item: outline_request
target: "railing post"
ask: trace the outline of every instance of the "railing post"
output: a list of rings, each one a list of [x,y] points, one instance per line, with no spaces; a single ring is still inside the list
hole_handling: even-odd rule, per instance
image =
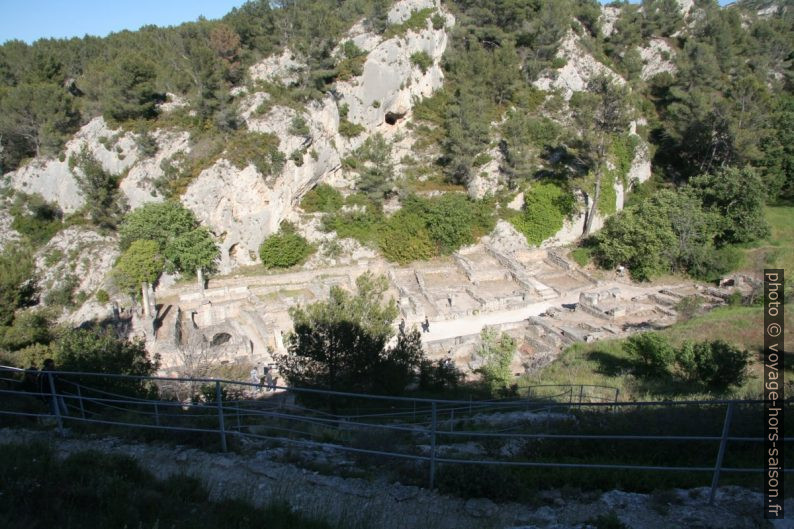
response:
[[[159,409],[158,403],[155,400],[154,405],[155,422],[156,426],[160,426]]]
[[[79,405],[82,419],[85,419],[85,413],[83,401],[81,393],[80,384],[76,385],[75,386],[77,390],[77,393]]]
[[[713,505],[718,484],[721,469],[728,439],[733,412],[734,406],[734,402],[729,402],[726,412],[721,439],[713,476],[709,500],[709,505]]]
[[[51,392],[51,402],[53,410],[55,414],[58,431],[60,435],[64,435],[63,424],[60,409],[59,403],[57,400],[58,397],[56,392],[55,387],[53,376],[51,373],[47,372],[46,374],[48,379]]]
[[[434,400],[431,407],[432,409],[431,432],[431,445],[430,478],[430,490],[433,490],[435,478],[436,439],[437,423],[437,406]]]
[[[452,409],[450,413],[450,432],[454,431],[454,409]]]
[[[580,385],[579,404],[582,404],[583,400],[583,393],[584,385],[582,384]]]
[[[227,451],[227,444],[225,428],[223,408],[221,384],[219,380],[216,380],[216,399],[218,411],[219,423],[220,434],[221,438],[221,443],[222,451],[225,452]]]

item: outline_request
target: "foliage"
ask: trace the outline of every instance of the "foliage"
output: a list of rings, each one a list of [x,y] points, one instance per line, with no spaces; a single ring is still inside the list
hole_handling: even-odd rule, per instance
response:
[[[246,132],[240,132],[230,139],[224,155],[234,166],[242,170],[251,163],[264,176],[272,176],[281,171],[285,161],[285,155],[278,150],[279,140],[273,133]]]
[[[313,303],[306,307],[298,306],[290,309],[294,330],[287,339],[288,353],[277,358],[279,369],[291,385],[302,387],[314,387],[336,390],[399,394],[417,370],[423,358],[420,334],[416,330],[398,335],[397,344],[392,348],[385,346],[393,334],[392,323],[399,313],[394,300],[385,301],[384,296],[388,286],[386,278],[365,273],[356,280],[356,293],[349,293],[337,286],[332,286],[328,301]]]
[[[754,170],[728,168],[713,174],[704,174],[690,179],[690,185],[703,204],[704,208],[715,213],[719,219],[719,231],[718,238],[721,242],[734,243],[749,242],[769,235],[769,227],[764,218],[763,206],[766,196],[766,186]]]
[[[451,360],[445,359],[441,359],[434,362],[429,360],[423,360],[420,365],[419,374],[419,388],[424,391],[441,392],[445,392],[453,390],[457,388],[464,378],[464,374],[459,370]]]
[[[109,295],[107,291],[103,289],[98,289],[95,295],[97,302],[104,304],[108,303],[110,299]]]
[[[266,268],[288,268],[304,262],[316,249],[300,235],[291,231],[282,231],[266,238],[260,247],[259,252],[260,257],[263,263]]]
[[[45,296],[43,301],[50,306],[57,306],[69,308],[76,306],[75,291],[80,283],[77,277],[73,274],[67,274],[60,278],[56,286],[49,290]]]
[[[101,105],[104,116],[112,121],[120,122],[138,118],[149,119],[156,115],[156,102],[162,98],[156,92],[154,86],[156,75],[154,64],[138,55],[130,54],[121,57],[112,66],[109,72],[106,86],[102,94]]]
[[[666,374],[674,361],[676,354],[674,349],[664,337],[657,333],[647,332],[631,336],[623,345],[624,350],[635,359],[639,366],[640,371],[645,375],[652,376],[660,376]]]
[[[410,57],[411,63],[420,68],[420,69],[424,75],[432,64],[432,58],[424,51],[420,51],[413,53]]]
[[[46,344],[50,342],[52,338],[52,314],[45,310],[22,311],[14,320],[12,325],[8,327],[0,327],[0,346],[5,349],[12,351],[19,350],[39,343]]]
[[[394,167],[391,158],[391,147],[381,134],[375,134],[367,139],[350,157],[346,158],[345,164],[354,166],[359,174],[356,184],[357,190],[368,195],[373,201],[380,201],[392,191],[395,175]]]
[[[106,171],[98,160],[91,154],[85,144],[79,153],[69,158],[69,166],[75,179],[86,202],[85,207],[93,223],[102,228],[115,228],[126,208],[118,188],[120,180],[120,175],[113,175]]]
[[[401,23],[392,25],[387,28],[383,35],[385,39],[402,36],[409,31],[413,31],[417,32],[426,28],[428,19],[435,13],[435,9],[431,7],[418,10],[412,12],[408,19]]]
[[[500,334],[493,328],[485,327],[481,332],[481,345],[476,354],[483,360],[483,365],[476,370],[482,377],[483,384],[487,386],[492,394],[505,390],[513,380],[513,375],[510,368],[516,349],[516,341],[506,333]]]
[[[328,184],[322,183],[316,186],[306,193],[303,198],[300,205],[303,210],[309,213],[321,212],[328,213],[332,213],[337,211],[342,207],[344,200],[340,192]]]
[[[217,271],[217,261],[219,257],[219,250],[208,230],[203,227],[196,227],[169,240],[162,253],[170,270],[177,270],[188,276],[193,276],[199,268],[205,273],[210,274]]]
[[[154,284],[164,269],[164,260],[157,242],[150,240],[136,240],[123,252],[116,263],[112,272],[112,276],[115,283],[121,290],[137,298],[141,295],[140,290],[142,283]]]
[[[572,250],[570,253],[571,258],[580,266],[583,267],[589,263],[592,258],[592,248],[588,247],[580,247]]]
[[[119,227],[120,243],[121,250],[126,250],[135,240],[149,240],[157,242],[159,248],[163,250],[170,240],[195,228],[198,223],[193,212],[177,202],[171,201],[149,202],[129,213]]]
[[[29,240],[32,245],[39,246],[47,243],[61,228],[63,214],[58,207],[47,202],[38,194],[28,195],[17,191],[9,211],[13,218],[11,227]]]
[[[106,331],[87,329],[68,330],[58,338],[53,347],[53,356],[57,370],[68,371],[117,374],[136,376],[152,376],[159,368],[159,358],[149,359],[143,341],[130,341],[120,339]],[[147,383],[141,380],[95,377],[74,377],[74,379],[92,387],[126,394],[145,395],[151,391]]]
[[[678,361],[682,372],[688,379],[701,381],[708,389],[720,392],[726,391],[730,386],[740,386],[746,381],[750,356],[749,352],[736,347],[722,340],[714,340],[695,343],[689,342],[684,343],[678,352]]]
[[[30,249],[19,244],[12,243],[6,245],[0,253],[0,268],[3,272],[0,276],[0,326],[10,325],[14,318],[14,313],[17,309],[30,305],[35,302],[36,285],[35,272],[35,264]]]
[[[567,191],[554,182],[539,182],[532,185],[529,190],[525,193],[523,210],[521,214],[513,217],[511,221],[518,231],[522,233],[530,244],[538,245],[559,231],[563,227],[565,218],[572,214],[575,208],[575,202],[573,196]]]
[[[180,272],[188,276],[195,274],[198,267],[208,274],[215,272],[219,255],[219,251],[211,235],[206,228],[200,226],[193,213],[178,202],[165,201],[146,204],[128,214],[120,226],[120,245],[123,250],[128,248],[137,241],[147,241],[154,242],[158,253],[162,258],[163,269]]]

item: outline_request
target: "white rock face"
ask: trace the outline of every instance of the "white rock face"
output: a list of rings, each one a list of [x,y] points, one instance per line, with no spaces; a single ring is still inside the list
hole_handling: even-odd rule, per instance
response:
[[[166,93],[166,101],[158,106],[159,113],[168,113],[181,108],[187,107],[189,103],[186,99],[176,94],[170,93]]]
[[[388,113],[396,119],[401,119],[411,110],[414,100],[429,96],[443,85],[443,73],[440,66],[440,59],[447,45],[447,35],[444,29],[434,30],[429,18],[426,27],[419,32],[409,31],[404,35],[380,42],[369,52],[360,77],[337,84],[337,91],[349,109],[348,119],[353,123],[365,126],[370,133],[390,127],[385,121]],[[390,12],[390,20],[401,21],[408,18],[411,12],[430,7],[435,7],[435,3],[429,0],[405,0],[396,4]],[[410,56],[418,52],[425,52],[433,62],[424,73],[411,62]],[[353,148],[363,142],[364,134],[350,142]],[[362,40],[371,40],[372,36],[361,34],[355,38]],[[454,18],[445,14],[447,25],[454,24]]]
[[[153,157],[142,159],[132,167],[126,177],[120,184],[120,189],[124,194],[131,209],[137,208],[148,202],[162,201],[163,197],[159,195],[153,183],[164,174],[160,163],[180,152],[189,152],[189,133],[161,130],[157,130],[152,134],[158,145],[158,151]]]
[[[675,73],[677,69],[673,61],[675,56],[675,50],[671,48],[665,39],[659,38],[652,38],[647,47],[639,48],[640,55],[643,61],[643,67],[640,75],[643,80],[647,80],[659,73],[666,72]],[[667,54],[668,58],[664,59],[662,54]]]
[[[65,146],[65,155],[62,162],[58,159],[35,159],[28,164],[8,174],[11,185],[14,189],[28,193],[39,193],[47,201],[57,203],[65,213],[71,213],[83,206],[84,200],[68,165],[68,158],[79,153],[84,145],[88,147],[89,152],[99,161],[104,169],[114,174],[122,173],[137,161],[138,154],[133,135],[119,130],[110,129],[102,117],[96,117],[81,128]],[[109,145],[109,149],[103,143]]]
[[[221,250],[220,272],[229,272],[233,265],[243,265],[256,263],[256,248],[272,230],[272,217],[270,209],[271,191],[266,185],[264,179],[252,165],[241,171],[225,160],[220,160],[215,164],[202,172],[199,176],[188,188],[181,200],[186,207],[192,210],[203,224],[208,225],[218,239]]]
[[[566,59],[566,65],[559,69],[555,70],[540,78],[533,83],[537,88],[547,91],[558,89],[566,100],[570,99],[574,92],[586,90],[588,81],[599,75],[606,75],[619,85],[625,84],[625,80],[608,67],[598,61],[579,43],[577,35],[573,30],[569,30],[563,40],[557,53],[557,57]]]
[[[306,67],[305,63],[300,62],[294,54],[289,49],[285,49],[280,55],[275,55],[268,57],[253,65],[249,69],[249,74],[252,80],[259,80],[269,82],[278,82],[288,86],[294,83],[298,80],[300,74]]]
[[[413,12],[429,8],[437,8],[439,3],[435,0],[401,0],[394,3],[387,15],[388,21],[392,24],[398,24],[408,20]]]
[[[631,186],[635,182],[643,183],[651,177],[651,167],[650,154],[648,144],[643,141],[641,141],[637,147],[629,170],[627,176],[627,180]]]
[[[4,249],[7,244],[20,240],[21,237],[19,233],[11,227],[13,220],[13,218],[7,210],[7,203],[5,203],[0,206],[0,252]]]
[[[601,5],[600,25],[602,34],[606,37],[610,36],[614,31],[614,27],[620,16],[622,10],[618,7],[608,6]]]
[[[204,171],[188,188],[181,201],[218,237],[221,250],[220,272],[227,273],[237,266],[255,264],[258,259],[258,248],[267,236],[277,231],[281,220],[286,218],[305,192],[340,166],[340,157],[332,142],[338,127],[338,116],[334,99],[329,96],[322,102],[311,106],[306,117],[310,130],[310,137],[306,138],[292,135],[289,130],[295,110],[277,106],[262,120],[249,121],[252,129],[275,134],[280,140],[280,149],[287,154],[299,147],[308,149],[300,167],[292,160],[287,161],[281,174],[266,179],[251,165],[241,171],[223,159]]]
[[[117,238],[103,235],[89,229],[73,226],[58,233],[42,248],[37,252],[35,262],[43,297],[51,290],[58,287],[67,276],[74,275],[80,283],[75,292],[82,291],[88,294],[92,294],[101,287],[119,254]]]
[[[489,162],[480,167],[476,168],[476,173],[472,179],[467,183],[467,190],[470,197],[474,199],[481,199],[490,194],[495,194],[502,182],[500,167],[503,162],[503,156],[498,148],[492,148],[487,154],[492,158]]]

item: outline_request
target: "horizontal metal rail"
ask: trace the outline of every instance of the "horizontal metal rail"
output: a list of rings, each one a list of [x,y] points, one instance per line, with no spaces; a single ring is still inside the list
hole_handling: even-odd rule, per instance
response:
[[[437,465],[484,465],[522,467],[713,473],[712,492],[716,489],[720,473],[760,473],[762,468],[723,467],[719,456],[715,466],[680,466],[501,459],[446,457],[439,454],[439,441],[461,439],[548,440],[709,443],[719,444],[723,453],[726,443],[760,443],[764,438],[729,434],[731,410],[740,405],[761,406],[763,400],[690,400],[630,402],[584,402],[584,388],[616,389],[597,385],[540,385],[529,388],[571,388],[555,396],[483,401],[398,397],[304,388],[277,387],[278,392],[261,395],[261,384],[214,379],[129,376],[116,374],[56,371],[39,373],[57,375],[58,389],[52,384],[49,392],[43,383],[35,392],[11,388],[20,381],[12,377],[27,371],[0,365],[0,373],[8,373],[9,377],[0,377],[0,415],[39,418],[56,416],[58,429],[62,432],[63,424],[85,424],[153,430],[220,435],[222,447],[226,448],[227,436],[280,442],[302,447],[330,449],[335,451],[397,458],[430,463],[432,485]],[[546,431],[554,421],[568,417],[572,410],[613,410],[651,407],[672,409],[681,405],[727,409],[721,435],[676,434],[670,435],[635,434],[561,433]],[[102,379],[156,383],[214,384],[211,402],[185,402],[120,394],[94,387],[87,381]],[[296,405],[287,400],[300,394],[349,399],[375,404],[387,401],[399,403],[393,407],[362,406],[364,413],[338,414]],[[357,435],[378,432],[404,440],[400,447],[381,450],[356,445]],[[27,397],[48,403],[52,410],[37,413],[1,405],[8,396]],[[224,399],[222,388],[236,387],[242,395],[259,395],[264,398]],[[421,441],[430,453],[417,452]],[[574,401],[574,388],[579,388],[579,401]],[[538,419],[522,421],[523,413]],[[504,420],[515,424],[503,428]],[[588,399],[597,400],[597,396],[587,395]],[[330,436],[333,442],[322,442]],[[60,410],[59,398],[65,409]]]

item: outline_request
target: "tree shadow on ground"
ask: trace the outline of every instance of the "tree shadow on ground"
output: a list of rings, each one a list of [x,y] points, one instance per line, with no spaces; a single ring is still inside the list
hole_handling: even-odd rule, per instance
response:
[[[597,350],[588,353],[588,359],[597,363],[596,373],[606,376],[614,377],[633,372],[636,364],[627,358],[622,358],[601,350]]]

